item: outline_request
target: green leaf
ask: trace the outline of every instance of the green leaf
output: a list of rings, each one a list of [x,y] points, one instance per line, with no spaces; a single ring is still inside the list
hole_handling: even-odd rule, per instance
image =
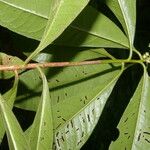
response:
[[[104,64],[102,65],[80,66],[76,67],[54,68],[49,68],[45,70],[45,73],[48,79],[48,81],[50,85],[49,86],[53,100],[52,104],[57,102],[57,100],[60,94],[64,93],[63,89],[65,89],[69,92],[71,97],[78,96],[74,93],[74,89],[77,93],[77,90],[81,88],[82,89],[84,85],[86,86],[91,85],[90,88],[94,89],[92,88],[92,83],[94,87],[97,79],[98,79],[100,86],[103,83],[107,82],[111,76],[111,74],[113,76],[118,70],[119,69],[117,63],[112,66],[109,64]],[[19,84],[17,100],[16,101],[15,106],[23,108],[23,109],[32,110],[36,111],[37,109],[38,103],[40,99],[40,94],[42,91],[42,82],[36,70],[31,70],[20,75],[20,80]],[[47,53],[43,53],[38,56],[35,60],[39,62],[44,62],[55,61],[55,56],[58,62],[59,61],[70,61],[74,62],[81,61],[96,59],[101,59],[105,57],[105,52],[107,55],[107,52],[103,49],[95,49],[87,50],[81,49],[79,52],[79,48],[77,51],[77,48],[73,49],[68,48],[67,50],[66,47],[63,51],[63,49],[54,49],[50,52],[58,52],[53,55]],[[106,73],[106,77],[104,81],[102,79],[104,75],[104,78]],[[83,95],[86,94],[86,90],[85,90]],[[52,95],[54,94],[56,93],[56,96]],[[94,92],[90,94],[94,95]],[[96,84],[97,86],[95,87],[100,87]],[[81,87],[80,84],[80,80],[81,82]],[[75,58],[73,54],[75,54]],[[107,75],[108,73],[108,77],[107,79]],[[89,90],[88,92],[90,92],[90,89]],[[67,98],[66,95],[65,98]],[[74,87],[72,86],[75,85]],[[58,91],[57,89],[58,86]],[[56,87],[56,91],[55,90]]]
[[[129,39],[130,46],[131,50],[132,50],[134,39],[135,34],[136,20],[136,0],[128,0],[130,1],[124,0],[108,0],[106,3],[108,6],[116,16],[121,23]]]
[[[9,145],[9,148],[13,150],[23,150],[27,149],[26,150],[30,149],[24,135],[22,130],[16,118],[11,110],[11,108],[4,99],[0,93],[0,107],[1,115],[3,119],[4,126],[6,131],[7,136]]]
[[[122,117],[118,126],[120,133],[119,137],[116,141],[111,144],[110,149],[113,150],[120,149],[121,146],[123,150],[124,149],[135,150],[140,150],[145,149],[143,150],[149,149],[150,141],[150,127],[149,129],[150,121],[150,108],[149,110],[150,102],[149,100],[150,96],[150,77],[149,77],[147,72],[145,71],[144,75],[141,80],[133,96],[124,113]]]
[[[46,27],[43,35],[39,45],[35,51],[30,55],[26,61],[28,62],[29,61],[41,51],[54,41],[71,23],[75,19],[88,3],[90,1],[88,0],[73,1],[71,0],[52,0],[51,2],[50,13]]]
[[[3,95],[4,100],[7,101],[7,102],[12,109],[14,102],[16,98],[17,89],[18,85],[18,77],[16,76],[14,84],[12,88],[7,92]],[[5,128],[2,122],[3,122],[2,118],[0,118],[0,144],[2,141],[3,137],[5,133]]]
[[[127,37],[124,34],[111,20],[101,13],[97,11],[92,7],[88,6],[82,12],[77,18],[66,30],[59,39],[55,41],[54,44],[60,45],[64,45],[64,43],[67,43],[68,46],[79,46],[98,47],[117,47],[126,48],[130,47],[128,45]]]
[[[83,48],[69,47],[65,47],[57,46],[53,45],[39,54],[34,58],[34,61],[41,63],[45,62],[62,61],[81,61],[93,59],[98,59],[100,57],[106,58],[115,59],[113,56],[108,53],[105,49],[101,48],[97,48],[91,49]],[[57,60],[54,60],[54,57],[57,57]],[[50,51],[51,53],[48,52]],[[63,52],[63,57],[62,55]],[[92,52],[92,56],[91,54]]]
[[[59,68],[47,69],[46,68],[45,73],[48,79],[50,92],[50,96],[52,100],[52,105],[53,121],[55,136],[55,143],[58,150],[61,145],[65,149],[69,149],[69,145],[76,149],[75,147],[79,148],[83,145],[90,135],[95,126],[112,89],[115,84],[121,73],[121,66],[117,64],[104,64],[102,65],[81,66],[75,67],[67,67],[63,69]],[[25,109],[32,110],[36,110],[39,100],[39,95],[41,91],[41,80],[36,70],[32,70],[25,73],[20,76],[20,84],[18,93],[18,98],[15,106]],[[96,52],[94,51],[82,51],[71,61],[74,61],[99,58],[103,57],[100,50]],[[65,60],[65,53],[59,51],[60,54],[64,53],[63,54],[62,62],[64,57]],[[45,53],[45,58],[42,54],[40,59],[48,58]],[[22,89],[24,89],[24,93],[21,93]],[[80,142],[81,136],[82,138],[82,142]],[[68,57],[69,56],[69,52],[67,52]],[[68,142],[67,144],[66,139]]]
[[[20,65],[23,64],[23,61],[21,60],[17,57],[8,55],[4,53],[0,53],[0,65],[5,65],[3,66],[7,65],[5,66],[14,65],[18,65],[16,64]],[[0,71],[0,78],[3,79],[7,79],[13,77],[15,75],[14,72],[10,71],[5,71],[7,70],[3,71]]]
[[[48,19],[49,10],[50,6],[50,1],[48,0],[36,0],[36,2],[35,4],[35,0],[25,0],[27,1],[21,0],[0,0],[0,24],[3,26],[8,28],[13,31],[21,34],[31,38],[39,37],[40,35],[40,39],[42,36]],[[45,15],[46,17],[47,19],[45,19]]]
[[[81,148],[85,143],[91,134],[97,123],[105,105],[108,98],[116,82],[120,75],[121,75],[122,71],[120,71],[115,77],[100,90],[97,93],[94,97],[86,101],[89,101],[84,103],[86,104],[80,108],[79,104],[80,106],[79,102],[76,102],[76,100],[71,100],[72,102],[73,106],[72,104],[68,102],[70,99],[67,100],[67,102],[62,102],[54,106],[53,111],[54,114],[58,114],[57,119],[58,119],[55,123],[55,140],[54,147],[57,149],[71,149],[77,150]],[[85,95],[85,99],[88,99],[88,96],[86,97]],[[84,91],[85,90],[80,90],[80,92]],[[87,96],[89,94],[87,92],[86,94]],[[95,93],[93,89],[92,92],[94,92]]]
[[[101,13],[97,11],[93,8],[89,6],[87,6],[81,13],[77,18],[63,33],[54,44],[62,45],[92,47],[109,47],[128,48],[129,46],[128,41],[126,37],[122,32],[110,19],[106,17]],[[35,5],[34,1],[29,3],[25,5],[23,0],[17,1],[10,1],[10,0],[6,3],[0,1],[0,24],[18,33],[34,39],[41,40],[46,25],[48,20],[48,15],[47,1],[45,0],[45,6],[41,5],[41,1],[37,0]],[[39,6],[37,11],[32,8],[36,8],[36,3],[38,7]],[[47,10],[43,13],[42,13],[45,8]],[[14,17],[16,19],[13,21]]]
[[[30,139],[29,137],[31,148],[32,149],[39,150],[43,149],[42,150],[52,149],[53,139],[53,124],[52,117],[51,104],[51,100],[49,94],[49,89],[47,81],[45,76],[41,70],[40,68],[37,69],[40,71],[41,77],[43,81],[43,91],[41,100],[39,104],[37,112],[29,134]]]

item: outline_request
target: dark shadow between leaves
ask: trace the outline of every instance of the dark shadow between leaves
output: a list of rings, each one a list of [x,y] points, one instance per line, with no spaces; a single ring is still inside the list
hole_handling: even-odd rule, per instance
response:
[[[90,149],[98,150],[108,150],[110,145],[112,141],[114,141],[118,138],[119,134],[119,130],[118,132],[117,126],[129,102],[135,91],[141,77],[143,71],[141,66],[137,65],[130,68],[129,68],[123,73],[118,81],[115,86],[105,106],[98,122],[92,134],[87,142],[82,148],[82,150],[92,150]]]
[[[87,77],[83,78],[79,80],[68,83],[52,88],[50,88],[50,91],[56,91],[56,90],[71,86],[75,85],[76,84],[81,83],[90,79],[95,78],[99,76],[101,76],[113,71],[115,71],[119,69],[120,69],[120,67],[116,67],[111,65],[112,68],[108,69],[103,71]],[[20,95],[24,95],[25,92],[27,96],[24,98],[18,99],[16,102],[16,104],[18,104],[22,102],[27,100],[28,99],[35,97],[40,97],[41,93],[42,92],[35,92],[35,90],[32,90],[28,89],[26,85],[22,82],[20,82],[18,88],[18,96]]]

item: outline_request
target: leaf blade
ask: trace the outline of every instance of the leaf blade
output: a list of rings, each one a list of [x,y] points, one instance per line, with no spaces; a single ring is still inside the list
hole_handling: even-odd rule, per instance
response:
[[[22,130],[16,118],[11,110],[11,109],[3,98],[1,94],[0,95],[0,105],[1,113],[3,120],[3,121],[5,128],[9,144],[10,149],[20,150],[29,149],[30,149],[28,144],[26,140]]]
[[[13,87],[7,92],[4,94],[3,93],[3,98],[7,101],[10,107],[12,108],[16,98],[18,83],[18,78],[19,77],[15,76],[15,79]],[[2,121],[3,123],[2,118],[0,118],[0,123],[1,121],[0,126],[0,144],[2,141],[3,137],[5,133],[5,129],[3,124]]]
[[[93,9],[89,6],[87,6],[87,8],[83,10],[81,14],[83,13],[85,14],[77,17],[81,17],[67,28],[67,29],[61,37],[55,42],[52,44],[61,45],[71,46],[86,47],[113,47],[124,48],[128,48],[128,42],[126,37],[118,27],[106,17],[102,14],[97,11],[93,8]],[[44,9],[39,9],[38,13],[37,14],[33,14],[34,11],[30,8],[27,9],[29,9],[31,13],[25,12],[23,10],[19,10],[11,6],[5,6],[2,2],[2,5],[0,2],[0,17],[2,21],[0,21],[0,24],[20,34],[37,40],[41,40],[45,28],[48,20],[48,10],[42,17],[42,15],[41,11]],[[114,38],[108,39],[100,35],[106,35],[105,31],[107,31],[105,26],[103,26],[104,22],[106,22],[108,27],[109,26],[113,29],[111,30],[115,32],[118,34],[113,34],[113,32],[108,31],[111,33],[107,35],[113,35],[117,36],[121,36],[115,40],[114,42],[109,42],[114,40],[112,39]],[[81,22],[85,20],[85,16],[87,18],[89,26],[97,26],[97,24],[100,24],[101,28],[97,28],[97,30],[93,28],[84,29],[82,26],[83,22]],[[9,18],[16,18],[16,21],[11,23],[11,19],[8,23]],[[90,18],[89,20],[89,15],[86,14],[90,14]],[[96,18],[94,22],[93,23],[94,18]],[[119,41],[122,39],[123,42]],[[115,43],[116,40],[119,42]],[[37,0],[37,4],[39,3]],[[72,36],[67,36],[70,35]]]
[[[110,0],[105,3],[108,5],[108,6],[113,12],[119,20],[121,23],[128,37],[130,46],[130,56],[132,53],[133,46],[135,33],[136,21],[136,0],[129,1],[123,0]]]
[[[36,113],[36,115],[33,122],[29,136],[31,138],[29,138],[31,146],[31,149],[41,150],[42,149],[47,149],[52,148],[53,140],[53,122],[51,108],[51,100],[49,96],[49,90],[46,78],[44,74],[39,67],[38,69],[41,75],[41,77],[43,81],[43,91],[41,101],[39,104],[38,109]]]
[[[59,144],[65,144],[61,147],[68,146],[64,148],[69,149],[68,144],[72,144],[73,149],[77,145],[78,149],[86,141],[94,127],[99,116],[112,89],[114,85],[120,74],[120,70],[121,66],[117,64],[110,65],[108,64],[104,64],[102,65],[85,66],[75,67],[67,67],[62,70],[62,68],[58,73],[55,69],[44,71],[47,75],[49,83],[50,95],[53,100],[52,103],[52,110],[53,114],[55,114],[53,118],[54,122],[55,136],[57,135],[58,131],[62,132],[63,136],[59,133],[60,142],[57,136],[56,140],[55,138],[57,144],[57,148],[59,148]],[[32,91],[25,92],[32,94],[27,97],[26,96],[21,94],[21,98],[15,105],[21,107],[28,109],[35,110],[38,100],[38,94],[40,90],[39,85],[41,85],[40,79],[37,75],[37,72],[33,71],[29,71],[29,72],[25,74],[20,77],[22,85],[32,79],[33,82],[29,85],[28,89]],[[84,132],[85,134],[83,142],[76,141],[74,142],[70,142],[74,139],[80,139],[76,136],[82,136],[73,132],[72,131],[72,123],[71,119],[77,116],[75,119],[75,125],[79,125],[76,123],[80,120],[83,122],[80,118],[80,112],[84,112],[82,114],[86,119],[86,124],[89,125],[88,133],[86,129]],[[94,59],[103,57],[105,53],[101,49],[96,51],[83,51],[78,54],[72,61],[83,61],[87,59]],[[96,113],[96,117],[90,116],[88,114],[92,115],[91,111],[94,109],[96,98],[98,98],[102,96],[102,101],[98,101],[98,107],[100,104],[98,115]],[[73,135],[71,139],[69,135],[68,143],[67,145],[66,141],[66,137],[64,135],[67,131],[68,136],[68,130],[65,130],[68,126],[67,122],[69,122],[70,132]],[[63,57],[65,60],[65,53],[59,51],[58,53],[61,54],[63,53]],[[93,123],[93,124],[88,121],[89,117]],[[54,72],[57,72],[52,76],[50,75]],[[26,101],[23,102],[24,97],[26,97]],[[77,133],[80,131],[77,126]],[[40,58],[49,58],[47,57],[42,57],[42,54]],[[26,89],[26,87],[20,87],[20,91],[21,88]],[[86,109],[87,104],[89,107]],[[42,61],[39,57],[38,59]],[[111,85],[108,83],[112,83]],[[104,89],[104,93],[102,92]],[[22,102],[22,104],[18,102]],[[68,56],[68,52],[67,53]]]
[[[67,149],[71,148],[76,149],[80,149],[87,140],[92,132],[97,123],[100,116],[107,100],[117,80],[121,74],[123,70],[123,67],[122,70],[109,84],[105,86],[105,88],[96,95],[93,99],[77,112],[70,118],[63,124],[56,128],[55,135],[55,145],[54,145],[56,149],[62,148],[63,149]],[[60,111],[61,111],[60,107],[56,105],[55,107],[54,105],[54,112],[60,109]],[[63,110],[63,104],[61,104]],[[64,115],[63,113],[62,116]]]
[[[145,149],[149,148],[149,132],[150,132],[148,127],[149,125],[149,99],[148,101],[150,94],[149,95],[150,85],[150,78],[148,75],[146,69],[144,72],[144,76],[142,77],[140,82],[131,100],[128,105],[126,110],[123,115],[123,116],[120,121],[118,127],[120,131],[120,135],[118,139],[114,142],[112,143],[110,147],[112,150],[115,149],[116,149],[121,146],[127,149],[136,150]]]
[[[84,8],[87,4],[88,4],[89,0],[84,0],[76,1],[72,2],[71,0],[52,0],[51,8],[50,11],[50,15],[43,35],[39,45],[35,51],[27,58],[26,62],[30,61],[32,58],[45,48],[55,40],[71,23],[79,14]],[[62,19],[63,17],[64,19]],[[65,15],[65,18],[64,17]]]
[[[20,65],[24,63],[22,60],[17,57],[5,54],[6,53],[0,53],[0,65],[4,66],[7,65],[5,66],[14,65]],[[3,79],[8,79],[14,76],[15,75],[14,72],[6,71],[8,70],[2,70],[4,71],[0,71],[0,78]]]

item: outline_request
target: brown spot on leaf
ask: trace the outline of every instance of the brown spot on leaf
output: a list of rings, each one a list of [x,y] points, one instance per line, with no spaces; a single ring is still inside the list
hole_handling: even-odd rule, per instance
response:
[[[58,95],[57,99],[57,103],[59,103],[60,97]]]
[[[73,125],[73,121],[71,119],[70,123],[71,122],[72,129],[74,126]]]
[[[79,131],[79,128],[77,128],[76,131]]]
[[[54,147],[54,150],[57,150],[56,144]]]
[[[61,136],[62,141],[64,142],[65,140],[63,136]]]
[[[90,117],[88,113],[87,117],[89,122],[90,122]]]
[[[57,78],[56,81],[56,82],[60,82]]]
[[[58,131],[56,134],[56,138],[59,134],[59,133]]]
[[[129,133],[126,132],[123,134],[127,135]]]
[[[150,132],[144,132],[142,133],[150,135]]]
[[[60,146],[59,139],[57,139],[57,143],[60,148]]]
[[[66,134],[69,133],[69,130],[65,132]]]
[[[138,141],[140,141],[141,135],[141,133],[139,133],[138,137]]]
[[[127,122],[128,118],[126,118],[124,122],[124,123]]]
[[[83,117],[82,119],[83,123],[85,123],[85,119]]]
[[[81,137],[83,137],[84,136],[84,132],[83,131]]]
[[[88,99],[86,95],[85,97],[86,101]]]
[[[150,140],[149,140],[145,138],[145,141],[149,143],[150,143]]]
[[[95,110],[93,108],[92,113],[94,115]]]
[[[8,65],[12,63],[13,58],[10,56],[5,56],[2,60],[2,64],[4,65]]]
[[[76,144],[79,145],[82,141],[81,140]]]
[[[62,118],[62,120],[66,122],[66,119]]]
[[[56,129],[60,127],[61,126],[61,122],[56,128]]]

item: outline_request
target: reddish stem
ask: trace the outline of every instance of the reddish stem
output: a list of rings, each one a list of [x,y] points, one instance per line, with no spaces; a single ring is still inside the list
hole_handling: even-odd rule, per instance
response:
[[[41,63],[32,63],[25,65],[0,65],[0,71],[12,71],[26,69],[33,69],[37,67],[45,68],[52,67],[62,67],[71,66],[75,66],[90,65],[99,64],[102,62],[99,60],[94,60],[96,61],[91,61],[75,62],[57,62]]]

